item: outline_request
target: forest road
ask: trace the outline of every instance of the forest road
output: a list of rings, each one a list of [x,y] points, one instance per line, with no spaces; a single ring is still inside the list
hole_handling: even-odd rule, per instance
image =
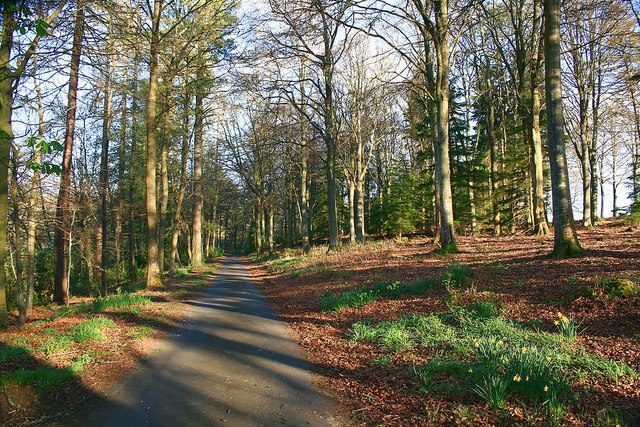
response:
[[[188,316],[159,346],[119,383],[107,390],[104,395],[91,400],[62,424],[67,425],[96,426],[273,426],[278,425],[301,426],[334,426],[340,423],[331,415],[332,407],[328,399],[315,390],[311,382],[309,366],[260,291],[250,280],[245,260],[238,257],[227,257],[207,291],[196,300],[187,303],[193,306]]]

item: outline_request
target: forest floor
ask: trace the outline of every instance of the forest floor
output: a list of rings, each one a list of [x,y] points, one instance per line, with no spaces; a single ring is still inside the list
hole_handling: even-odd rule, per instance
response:
[[[65,416],[73,409],[120,379],[135,366],[136,362],[150,353],[160,342],[186,315],[191,306],[183,303],[196,297],[209,287],[220,262],[216,259],[197,270],[183,271],[181,277],[167,278],[164,290],[154,291],[127,289],[103,299],[73,298],[69,307],[35,307],[33,315],[23,327],[12,325],[7,331],[0,333],[0,425],[55,425],[55,420]]]
[[[514,236],[498,237],[459,237],[459,254],[441,255],[428,238],[414,238],[403,241],[376,241],[326,254],[326,248],[315,248],[308,256],[292,250],[254,266],[254,275],[261,280],[263,291],[319,375],[322,387],[350,409],[352,425],[613,425],[640,425],[640,286],[640,232],[611,219],[592,229],[579,228],[579,238],[587,253],[579,257],[564,259],[549,258],[553,245],[553,237]]]

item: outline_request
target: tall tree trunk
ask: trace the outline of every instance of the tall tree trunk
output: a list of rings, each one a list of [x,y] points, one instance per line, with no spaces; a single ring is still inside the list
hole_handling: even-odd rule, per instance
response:
[[[583,106],[584,102],[581,98],[579,107],[580,113],[580,128],[579,133],[581,145],[581,154],[580,159],[582,175],[583,203],[583,226],[592,226],[591,209],[591,177],[589,161],[589,157],[590,143],[589,139],[590,133],[588,127],[588,121],[586,105]]]
[[[309,154],[307,145],[308,141],[308,125],[307,120],[304,114],[299,114],[300,126],[300,161],[301,165],[300,176],[300,227],[302,238],[302,248],[304,253],[308,253],[310,249],[309,222],[309,204],[307,196],[308,188],[307,190],[308,168]],[[305,86],[306,72],[306,68],[303,60],[300,66],[301,84],[300,82],[301,102],[301,108],[305,108],[306,98],[306,90]]]
[[[612,195],[613,207],[612,211],[613,217],[617,217],[618,213],[617,178],[617,168],[618,164],[617,160],[618,150],[618,145],[616,137],[614,136],[611,141],[612,145],[612,151],[611,149],[612,157]]]
[[[274,216],[273,207],[269,206],[266,210],[267,224],[267,241],[269,254],[272,254],[274,250]]]
[[[364,219],[365,211],[365,179],[359,179],[356,187],[357,201],[357,210],[356,241],[359,243],[364,243],[365,233],[365,223]]]
[[[438,133],[436,148],[437,156],[436,173],[438,177],[440,202],[440,245],[446,252],[458,252],[455,236],[454,225],[453,202],[449,153],[449,81],[450,63],[449,40],[448,0],[441,0],[434,3],[436,18],[436,31],[438,35],[436,46],[437,67],[436,78],[437,123]]]
[[[332,59],[325,59],[324,69],[325,87],[324,112],[324,119],[325,125],[324,134],[324,138],[327,150],[326,168],[326,172],[328,196],[328,210],[329,244],[329,250],[336,250],[340,244],[338,232],[337,202],[336,179],[336,137],[334,116],[333,95],[333,68]],[[329,50],[329,56],[331,55]]]
[[[162,10],[162,0],[155,0],[151,19],[152,23],[150,50],[149,92],[148,93],[146,122],[147,134],[146,188],[147,240],[148,249],[146,286],[151,289],[162,287],[162,275],[158,255],[158,218],[156,193],[157,183],[156,169],[157,165],[157,136],[156,121],[158,78],[158,65],[160,29],[160,22]]]
[[[38,201],[38,194],[40,190],[40,171],[37,169],[33,171],[27,207],[27,278],[26,313],[27,318],[31,315],[35,285],[36,242],[37,224],[35,216],[36,205]],[[37,76],[34,76],[34,82],[36,93],[38,109],[38,140],[42,141],[44,137],[45,129],[43,101],[41,89]],[[42,150],[36,149],[33,162],[40,164],[42,160]],[[34,54],[34,72],[37,73],[38,67],[38,56]]]
[[[348,183],[348,187],[349,215],[349,234],[350,244],[356,244],[356,220],[355,216],[356,206],[355,208],[356,200],[356,188],[355,183],[352,178]]]
[[[532,161],[533,166],[532,175],[533,205],[534,232],[536,235],[545,236],[550,234],[544,199],[544,171],[542,141],[540,126],[541,103],[539,85],[539,73],[542,62],[543,53],[538,30],[540,18],[540,7],[539,0],[535,0],[533,5],[534,17],[534,34],[532,38],[531,48],[532,54],[532,68],[530,78],[531,105],[530,114]]]
[[[498,236],[502,234],[501,225],[500,205],[498,200],[499,194],[498,162],[499,152],[498,140],[496,136],[495,125],[495,106],[493,96],[493,88],[490,73],[491,68],[489,63],[486,64],[485,76],[487,111],[486,117],[487,135],[489,141],[490,151],[490,191],[492,210],[492,216],[494,235]]]
[[[5,266],[7,254],[6,250],[7,246],[8,210],[8,183],[9,151],[13,141],[12,121],[13,101],[13,84],[15,77],[11,69],[10,61],[13,42],[13,32],[16,26],[14,11],[15,1],[4,0],[3,4],[2,17],[2,33],[0,47],[0,265]],[[0,268],[0,329],[5,329],[9,325],[6,297],[6,289],[7,281],[5,268]]]
[[[544,0],[545,34],[545,73],[548,125],[548,141],[551,171],[554,233],[554,255],[561,257],[577,254],[582,252],[574,226],[566,156],[562,94],[561,71],[560,0]]]
[[[84,26],[84,0],[78,0],[71,58],[69,87],[62,169],[62,174],[56,212],[55,235],[54,240],[54,263],[55,267],[54,276],[55,295],[56,301],[60,305],[69,303],[69,279],[68,264],[71,227],[70,196],[71,174],[76,115],[78,82],[80,61]],[[4,179],[0,175],[0,181]],[[4,243],[0,241],[0,247]]]
[[[118,150],[118,187],[116,195],[116,208],[114,237],[115,243],[116,271],[116,281],[119,285],[121,281],[120,270],[123,256],[122,252],[123,248],[123,241],[122,234],[123,226],[124,206],[123,202],[125,185],[124,179],[125,167],[127,116],[127,93],[125,88],[122,93],[121,119],[120,138]],[[124,88],[128,83],[128,66],[125,66],[124,75]]]
[[[131,283],[137,282],[137,265],[136,256],[137,248],[135,223],[136,211],[135,195],[137,190],[136,165],[138,138],[137,132],[138,120],[138,78],[140,55],[139,49],[136,47],[134,58],[133,79],[133,90],[131,113],[131,144],[129,160],[129,172],[128,205],[128,272]]]
[[[172,230],[171,251],[169,262],[169,275],[175,275],[175,264],[178,257],[178,241],[181,228],[181,222],[182,208],[187,186],[187,164],[190,145],[189,134],[189,111],[190,97],[186,96],[183,106],[184,110],[183,121],[183,130],[181,157],[181,164],[180,181],[176,205],[173,216]]]
[[[159,250],[158,255],[158,262],[162,272],[164,269],[165,235],[169,198],[168,162],[169,129],[170,115],[170,102],[168,94],[164,101],[164,106],[162,114],[161,167],[160,165],[161,185],[161,191],[160,214],[159,220],[158,243]],[[170,87],[173,83],[173,79],[170,79]]]
[[[22,253],[22,231],[20,227],[19,202],[20,198],[18,186],[18,151],[12,146],[13,157],[12,161],[11,186],[12,210],[12,221],[14,230],[13,237],[13,243],[15,251],[15,297],[19,315],[19,325],[25,324],[27,317],[27,296],[23,287],[23,282],[22,278],[23,274]]]
[[[307,194],[308,192],[307,186],[308,166],[308,157],[306,145],[306,138],[304,144],[300,149],[304,151],[301,155],[300,196],[301,202],[300,206],[301,212],[301,221],[300,221],[302,240],[303,253],[308,253],[310,249],[309,222],[309,211]]]
[[[111,75],[111,60],[109,56],[107,65],[105,83],[102,131],[101,160],[99,184],[99,189],[101,204],[100,218],[101,224],[101,241],[100,256],[101,292],[104,298],[107,294],[107,290],[108,239],[107,229],[109,216],[107,203],[108,185],[108,162],[110,138],[112,92]],[[113,52],[110,47],[110,40],[107,40],[107,50],[109,55]]]
[[[204,98],[202,86],[201,75],[199,75],[195,97],[194,139],[194,182],[193,207],[192,248],[193,255],[191,261],[191,266],[200,266],[203,262],[202,231],[203,209],[203,183],[202,179],[203,157],[203,118],[204,120],[203,102]]]

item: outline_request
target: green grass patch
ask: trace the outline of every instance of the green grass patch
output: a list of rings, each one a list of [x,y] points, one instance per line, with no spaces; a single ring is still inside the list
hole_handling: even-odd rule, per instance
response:
[[[57,334],[50,337],[38,346],[37,351],[49,355],[57,353],[68,348],[72,341],[71,337],[67,335],[63,334]]]
[[[295,279],[296,279],[302,276],[307,270],[305,269],[297,269],[299,270],[295,270],[291,275],[292,278]]]
[[[447,290],[456,289],[460,289],[466,284],[467,280],[466,276],[468,269],[466,266],[456,263],[451,263],[443,275],[441,279],[441,283]]]
[[[320,309],[324,312],[338,311],[350,307],[356,307],[365,305],[374,301],[383,296],[398,297],[405,295],[418,295],[426,293],[428,290],[438,285],[438,281],[430,279],[425,279],[403,284],[397,281],[387,281],[379,282],[373,285],[362,287],[336,294],[329,292],[329,291],[324,294],[320,302]]]
[[[423,366],[414,367],[413,372],[421,391],[429,394],[454,398],[475,396],[485,400],[493,409],[500,409],[510,400],[534,402],[539,407],[543,407],[551,418],[558,418],[564,410],[562,402],[570,396],[571,385],[574,381],[588,377],[617,382],[624,378],[637,379],[638,373],[626,364],[590,354],[572,338],[558,333],[540,332],[502,318],[491,303],[478,303],[438,315],[405,317],[392,321],[384,321],[375,324],[367,321],[357,322],[352,326],[350,340],[354,342],[371,342],[392,352],[410,349],[429,348],[429,354],[440,355]]]
[[[142,326],[138,326],[130,329],[127,334],[131,337],[136,340],[140,340],[145,339],[149,337],[153,334],[153,328],[152,328],[148,326],[144,325]]]
[[[76,374],[83,370],[85,366],[93,361],[93,357],[86,353],[81,355],[74,359],[68,369],[71,373]]]
[[[189,269],[187,268],[181,267],[183,268],[176,268],[174,274],[175,277],[184,277],[188,275],[189,273]]]
[[[265,261],[265,265],[269,268],[273,270],[281,272],[291,268],[301,263],[303,259],[289,256],[288,257],[278,258]]]
[[[376,300],[379,295],[375,293],[373,289],[369,288],[362,288],[341,293],[337,295],[327,291],[323,296],[320,302],[320,309],[324,312],[338,311],[350,307],[356,307],[365,305]]]
[[[89,340],[103,341],[106,338],[103,331],[105,329],[114,327],[117,325],[112,320],[102,317],[96,317],[85,321],[73,327],[69,330],[72,341],[80,343]]]
[[[12,384],[23,385],[33,385],[41,394],[53,388],[76,378],[75,374],[71,367],[65,369],[61,369],[44,366],[34,370],[30,370],[20,369],[12,371],[0,376],[0,385],[4,386]]]
[[[25,360],[29,357],[32,350],[30,347],[24,346],[8,346],[0,343],[0,363],[12,360]]]
[[[103,298],[95,299],[91,304],[92,313],[99,313],[107,309],[118,309],[133,306],[147,305],[151,303],[151,299],[148,297],[140,295],[127,293],[123,293],[105,297]]]

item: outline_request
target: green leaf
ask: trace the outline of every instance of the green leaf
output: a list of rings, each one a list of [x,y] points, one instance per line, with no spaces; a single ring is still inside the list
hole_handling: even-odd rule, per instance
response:
[[[11,135],[5,131],[0,129],[0,139],[11,139]]]
[[[62,152],[64,149],[63,145],[59,143],[60,142],[54,140],[50,142],[50,145],[55,151]]]
[[[27,143],[28,147],[33,147],[37,145],[37,139],[34,137],[30,137]]]
[[[52,151],[51,144],[43,140],[40,145],[41,145],[41,149],[44,154],[50,154]]]
[[[45,36],[49,35],[48,30],[51,26],[45,21],[41,19],[37,19],[35,22],[35,26],[36,32],[39,36]]]

